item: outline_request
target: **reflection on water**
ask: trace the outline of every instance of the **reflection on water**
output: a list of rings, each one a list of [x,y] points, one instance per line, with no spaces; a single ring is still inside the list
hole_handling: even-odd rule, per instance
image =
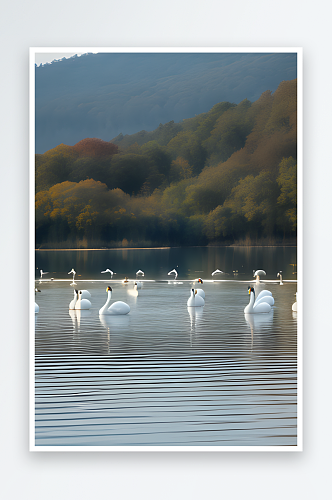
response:
[[[105,282],[83,284],[92,294],[90,311],[67,311],[73,292],[69,283],[53,282],[42,283],[39,298],[40,311],[36,319],[35,348],[36,387],[35,391],[36,445],[60,446],[88,445],[101,446],[129,445],[188,446],[240,446],[295,445],[297,441],[297,321],[291,310],[296,287],[294,283],[259,285],[263,289],[270,288],[275,299],[275,306],[270,314],[244,315],[244,308],[248,302],[247,284],[238,282],[204,283],[205,305],[200,308],[187,308],[191,283],[184,282],[182,286],[169,286],[165,283],[144,283],[138,294],[132,287],[116,283],[112,280],[113,298],[129,303],[131,310],[126,316],[99,316],[99,309],[105,304]]]

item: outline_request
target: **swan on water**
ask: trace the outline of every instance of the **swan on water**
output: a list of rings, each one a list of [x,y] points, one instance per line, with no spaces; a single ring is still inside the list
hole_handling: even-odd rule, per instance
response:
[[[101,273],[110,273],[111,274],[111,278],[114,276],[112,275],[117,273],[115,273],[111,270],[107,268],[105,271],[101,271]]]
[[[72,268],[73,269],[69,272],[67,273],[69,274],[73,274],[73,280],[71,284],[71,286],[72,286],[76,285],[75,280],[76,271]]]
[[[81,289],[79,292],[78,290],[78,299],[75,305],[75,310],[83,310],[90,309],[91,307],[91,302],[87,299],[83,298],[83,292],[87,292],[86,290],[82,291]]]
[[[126,276],[124,280],[122,280],[123,285],[124,284],[128,284],[129,282],[128,278]]]
[[[169,272],[168,271],[168,275],[172,275],[170,274],[174,273],[174,279],[176,279],[178,275],[178,272],[174,269],[172,270]]]
[[[39,306],[35,301],[35,313],[39,313]],[[35,293],[40,292],[42,291],[37,288],[35,288]]]
[[[80,291],[75,289],[74,292],[74,297],[72,301],[70,302],[69,306],[69,310],[75,310],[90,309],[91,306],[91,302],[87,298],[91,298],[91,294],[86,290],[80,290]]]
[[[130,311],[130,306],[124,302],[120,301],[113,302],[111,305],[112,289],[109,285],[106,289],[107,295],[107,300],[104,306],[99,310],[99,314],[102,315],[124,315],[129,313]]]
[[[223,274],[223,271],[222,271],[218,269],[215,270],[215,271],[210,274],[213,276],[217,274]]]
[[[296,300],[292,305],[292,311],[297,312],[297,291],[295,295],[296,296]]]
[[[144,276],[144,272],[142,270],[138,270],[136,273],[136,277],[137,276],[139,275]]]
[[[253,270],[253,274],[254,273],[253,277],[256,277],[256,282],[259,282],[260,281],[260,277],[262,276],[266,276],[266,272],[265,271],[260,269],[261,270]]]
[[[195,289],[192,289],[191,292],[190,296],[187,302],[187,306],[190,307],[197,307],[204,306],[205,302],[203,298],[199,295],[196,293],[195,295]]]
[[[134,288],[137,290],[142,288],[142,283],[140,281],[137,281],[136,283],[135,281]]]
[[[260,301],[256,305],[255,300],[255,292],[254,288],[249,286],[248,289],[248,293],[250,297],[249,304],[245,307],[244,312],[245,314],[262,313],[267,313],[271,311],[271,305],[268,303],[264,301]]]
[[[45,272],[42,270],[40,270],[40,279],[44,278],[43,277],[43,275],[45,275],[49,273],[50,272]]]
[[[283,271],[279,271],[277,274],[277,278],[278,276],[280,280],[280,285],[283,285],[282,272]]]

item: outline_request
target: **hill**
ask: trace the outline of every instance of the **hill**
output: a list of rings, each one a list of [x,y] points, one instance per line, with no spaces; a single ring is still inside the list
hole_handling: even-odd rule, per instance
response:
[[[221,243],[225,244],[244,239],[255,241],[262,238],[276,239],[296,238],[296,203],[297,109],[296,80],[282,82],[274,93],[266,90],[254,103],[246,99],[238,104],[222,102],[212,107],[210,111],[178,123],[171,121],[150,132],[143,131],[137,134],[115,137],[110,143],[99,139],[84,139],[74,146],[62,145],[36,157],[36,239],[38,245],[63,245],[77,246],[79,240],[88,246],[112,246],[124,243],[134,245],[171,245]]]

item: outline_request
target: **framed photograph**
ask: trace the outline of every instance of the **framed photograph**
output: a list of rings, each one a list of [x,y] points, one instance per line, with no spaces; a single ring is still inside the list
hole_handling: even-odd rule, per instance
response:
[[[302,48],[148,48],[35,47],[30,49],[30,451],[303,451],[302,297],[303,253],[302,187],[303,166],[302,111]]]

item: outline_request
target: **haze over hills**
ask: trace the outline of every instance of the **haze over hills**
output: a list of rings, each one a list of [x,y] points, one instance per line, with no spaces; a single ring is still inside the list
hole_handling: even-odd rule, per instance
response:
[[[177,122],[208,111],[217,103],[225,101],[237,104],[246,99],[254,103],[267,88],[273,93],[281,81],[295,79],[297,59],[295,53],[221,53],[166,53],[162,54],[144,53],[137,54],[99,53],[75,57],[36,67],[36,153],[42,153],[62,143],[73,145],[86,137],[97,137],[107,142],[121,134],[133,134],[142,130],[151,131],[157,128],[160,123]]]

